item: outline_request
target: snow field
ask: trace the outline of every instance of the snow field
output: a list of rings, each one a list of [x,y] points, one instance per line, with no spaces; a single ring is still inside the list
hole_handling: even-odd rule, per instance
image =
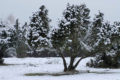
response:
[[[100,68],[102,69],[90,68],[85,66],[86,62],[88,62],[90,58],[83,59],[77,68],[77,70],[81,71],[82,73],[78,74],[71,75],[55,76],[46,75],[44,76],[26,76],[23,74],[30,73],[54,73],[58,72],[58,73],[63,71],[62,59],[60,58],[5,58],[5,64],[10,64],[5,66],[0,66],[0,80],[120,80],[120,69],[104,69]],[[92,73],[83,73],[84,72],[82,71],[88,71]],[[69,58],[66,58],[67,62],[69,62]]]

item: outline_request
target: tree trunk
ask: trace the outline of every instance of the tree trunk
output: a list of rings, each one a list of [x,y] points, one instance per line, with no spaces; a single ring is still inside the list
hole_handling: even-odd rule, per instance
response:
[[[61,55],[63,62],[64,68],[64,72],[71,71],[75,71],[76,68],[80,62],[84,57],[81,58],[77,61],[75,65],[74,64],[75,58],[77,57],[71,57],[70,59],[70,63],[68,67],[67,68],[67,64],[65,58],[62,53],[59,54]]]
[[[58,52],[61,57],[63,61],[64,68],[64,72],[68,71],[67,70],[67,64],[65,58],[61,52]]]
[[[73,65],[75,60],[75,57],[71,57],[70,59],[70,63],[68,67],[68,71],[73,71],[75,69]]]
[[[84,57],[81,57],[76,63],[74,66],[74,68],[76,68],[80,62]]]

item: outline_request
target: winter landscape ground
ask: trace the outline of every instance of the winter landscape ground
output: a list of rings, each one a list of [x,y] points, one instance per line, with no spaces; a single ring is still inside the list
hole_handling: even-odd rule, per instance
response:
[[[72,75],[61,75],[57,76],[53,75],[49,75],[50,74],[58,73],[62,73],[63,69],[62,61],[61,58],[5,58],[5,64],[7,65],[0,66],[0,80],[120,80],[120,69],[108,69],[98,68],[100,69],[86,67],[86,62],[89,61],[90,58],[83,59],[77,68],[78,71],[80,71],[80,73]],[[46,73],[46,76],[45,74],[43,75],[27,76],[24,74],[28,74],[30,73],[40,73],[38,74]],[[69,58],[66,58],[68,63],[69,59]],[[48,73],[48,76],[47,74]]]
[[[120,80],[120,16],[119,18],[120,1],[110,0],[58,0],[4,0],[0,0],[0,80]]]

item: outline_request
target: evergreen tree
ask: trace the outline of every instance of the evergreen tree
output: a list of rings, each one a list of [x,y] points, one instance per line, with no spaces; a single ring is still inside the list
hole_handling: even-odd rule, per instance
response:
[[[64,65],[64,71],[70,71],[75,70],[75,69],[78,65],[81,60],[86,57],[90,55],[84,53],[86,52],[83,51],[89,51],[87,52],[91,51],[91,49],[87,44],[87,42],[86,44],[89,35],[90,23],[90,17],[89,15],[90,11],[86,6],[86,5],[82,4],[84,5],[72,5],[68,4],[66,9],[63,13],[63,18],[59,23],[59,25],[60,29],[59,29],[53,33],[52,40],[53,47],[57,50],[60,56],[62,57]],[[67,66],[65,58],[63,54],[63,53],[67,53],[70,57],[70,64]],[[81,57],[77,62],[77,64],[76,62],[74,66],[75,58],[79,55],[81,55]]]
[[[49,26],[50,19],[48,17],[48,11],[44,5],[42,5],[37,12],[35,12],[31,18],[30,24],[30,28],[28,36],[28,43],[35,52],[36,50],[41,48],[44,47],[48,46],[48,41],[47,43],[48,38]]]
[[[8,39],[9,39],[8,34],[8,30],[6,25],[1,21],[0,26],[0,64],[4,64],[3,63],[4,60],[2,58],[4,57],[4,53],[7,47]]]
[[[119,35],[119,25],[120,27],[119,23],[114,22],[116,23],[113,25],[109,24],[111,23],[105,22],[103,21],[103,17],[101,18],[102,17],[97,18],[99,17],[95,17],[101,22],[97,23],[96,21],[92,22],[95,23],[98,25],[99,23],[101,24],[102,22],[102,25],[101,25],[97,27],[94,25],[93,26],[92,34],[91,37],[92,35],[91,40],[93,44],[94,42],[94,48],[92,52],[93,53],[97,53],[97,54],[94,60],[92,60],[88,63],[87,64],[88,66],[93,67],[98,67],[111,68],[115,68],[120,67],[119,58],[120,54],[119,53],[119,43],[120,45],[119,38],[120,40]],[[96,27],[97,28],[99,29],[97,31]]]
[[[15,25],[14,24],[14,29],[10,29],[9,32],[10,32],[10,36],[9,43],[10,41],[9,46],[10,47],[11,47],[15,48],[17,53],[17,57],[25,57],[27,48],[26,42],[25,44],[26,40],[25,35],[26,35],[24,31],[26,30],[22,27],[26,27],[25,26],[21,27],[19,23],[19,21],[17,18]],[[22,30],[22,28],[23,28],[23,29]]]
[[[117,52],[119,52],[120,50],[120,22],[114,22],[113,26],[112,24],[111,34],[111,38],[112,48]]]
[[[109,22],[104,22],[104,14],[100,12],[98,13],[100,14],[95,15],[95,17],[92,23],[91,33],[90,37],[89,42],[93,49],[91,53],[102,53],[108,50],[109,48],[108,47],[110,44],[110,37],[111,35],[110,34],[111,26]]]

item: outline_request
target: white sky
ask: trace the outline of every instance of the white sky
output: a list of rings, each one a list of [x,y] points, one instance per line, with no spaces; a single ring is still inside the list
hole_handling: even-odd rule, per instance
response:
[[[90,7],[91,13],[92,16],[98,12],[99,10],[105,14],[105,19],[112,22],[115,21],[120,21],[120,0],[0,0],[0,18],[4,20],[11,14],[15,16],[15,18],[19,18],[22,23],[26,21],[29,21],[29,17],[33,14],[31,13],[34,12],[43,4],[46,5],[46,6],[49,11],[49,15],[50,17],[53,21],[52,20],[52,25],[57,25],[58,18],[61,18],[63,10],[65,9],[66,5],[68,2],[72,4],[79,4],[84,3],[86,4],[89,9]]]

